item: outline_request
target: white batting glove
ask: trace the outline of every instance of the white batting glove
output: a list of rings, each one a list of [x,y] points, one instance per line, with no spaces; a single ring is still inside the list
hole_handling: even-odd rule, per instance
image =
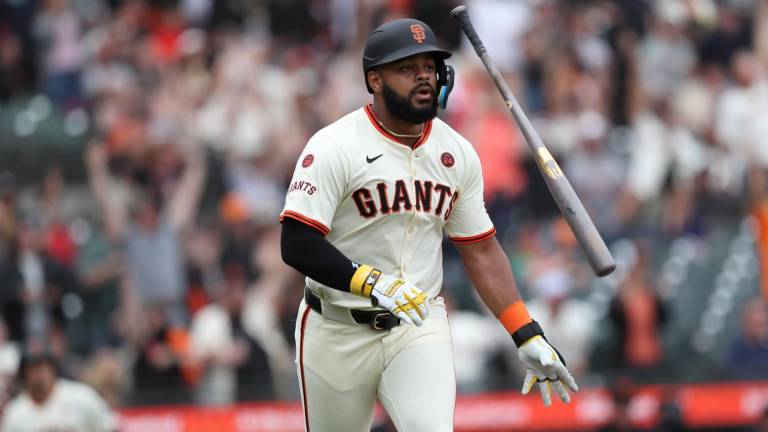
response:
[[[578,392],[578,387],[565,365],[559,353],[546,341],[542,335],[535,335],[518,347],[518,357],[527,369],[522,391],[524,395],[528,394],[533,386],[537,382],[545,407],[552,405],[551,392],[553,388],[563,402],[570,403],[570,397],[566,388],[574,392]]]
[[[371,292],[371,297],[374,303],[386,308],[405,322],[421,326],[428,315],[429,311],[426,294],[422,290],[400,278],[398,278],[381,273]]]
[[[421,326],[429,313],[429,309],[426,294],[421,290],[403,279],[384,274],[380,271],[368,265],[361,265],[355,273],[350,284],[350,291],[355,294],[371,298],[373,306],[378,305],[388,310],[406,323]]]

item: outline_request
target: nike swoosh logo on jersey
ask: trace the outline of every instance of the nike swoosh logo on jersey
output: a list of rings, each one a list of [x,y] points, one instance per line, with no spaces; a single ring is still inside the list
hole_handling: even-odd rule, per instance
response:
[[[366,160],[368,163],[372,163],[378,159],[379,158],[383,156],[383,154],[381,154],[372,158],[367,156],[366,155]]]

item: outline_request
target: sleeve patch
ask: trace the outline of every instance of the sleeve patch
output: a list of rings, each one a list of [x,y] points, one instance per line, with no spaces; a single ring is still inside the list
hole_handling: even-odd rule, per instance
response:
[[[314,160],[314,156],[311,154],[307,154],[302,161],[302,166],[303,168],[307,168],[312,165],[312,164]]]
[[[302,176],[293,180],[288,189],[288,195],[296,195],[305,194],[311,196],[317,192],[318,188],[307,178]]]

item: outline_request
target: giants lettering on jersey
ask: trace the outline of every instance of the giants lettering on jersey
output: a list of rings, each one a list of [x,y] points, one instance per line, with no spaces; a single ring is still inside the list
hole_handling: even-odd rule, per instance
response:
[[[312,195],[316,192],[317,188],[308,181],[304,180],[295,180],[290,186],[288,190],[289,193],[298,191],[302,191],[307,193],[308,195]]]
[[[377,184],[373,190],[366,188],[360,188],[353,192],[352,197],[361,216],[365,218],[372,218],[379,214],[384,215],[406,212],[414,210],[425,213],[432,213],[447,220],[458,197],[458,191],[452,191],[448,185],[415,179],[413,186],[415,197],[411,197],[403,179],[395,181],[393,194],[389,192],[389,184],[382,182]]]

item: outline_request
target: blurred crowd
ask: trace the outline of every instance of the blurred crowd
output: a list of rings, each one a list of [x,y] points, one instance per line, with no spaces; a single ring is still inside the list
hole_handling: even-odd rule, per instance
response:
[[[3,400],[14,394],[19,358],[30,343],[44,344],[56,357],[61,374],[89,383],[113,406],[181,403],[224,404],[239,400],[297,398],[293,353],[293,322],[303,287],[302,277],[280,261],[278,216],[296,159],[308,138],[321,127],[368,102],[361,67],[362,46],[369,31],[383,21],[407,15],[427,21],[453,55],[458,81],[443,118],[473,143],[483,163],[487,206],[531,310],[580,379],[605,373],[593,359],[598,332],[611,326],[616,344],[600,352],[636,380],[649,380],[664,361],[663,331],[673,316],[661,292],[651,244],[661,238],[704,237],[718,226],[738,223],[747,216],[768,222],[768,0],[466,0],[474,25],[544,141],[549,146],[609,244],[629,241],[633,255],[602,313],[584,300],[594,280],[577,244],[557,210],[515,124],[484,69],[447,14],[459,2],[435,0],[1,0],[0,5],[0,105],[41,94],[60,112],[86,112],[91,127],[81,155],[87,183],[69,181],[56,165],[41,167],[37,182],[25,185],[12,170],[0,173],[0,390]],[[446,244],[445,293],[452,310],[458,383],[462,392],[516,387],[520,377],[511,340],[471,295],[454,249]],[[768,309],[757,285],[744,310],[744,334],[739,334],[725,359],[748,378],[768,378]],[[756,252],[768,257],[768,241],[758,235]]]

